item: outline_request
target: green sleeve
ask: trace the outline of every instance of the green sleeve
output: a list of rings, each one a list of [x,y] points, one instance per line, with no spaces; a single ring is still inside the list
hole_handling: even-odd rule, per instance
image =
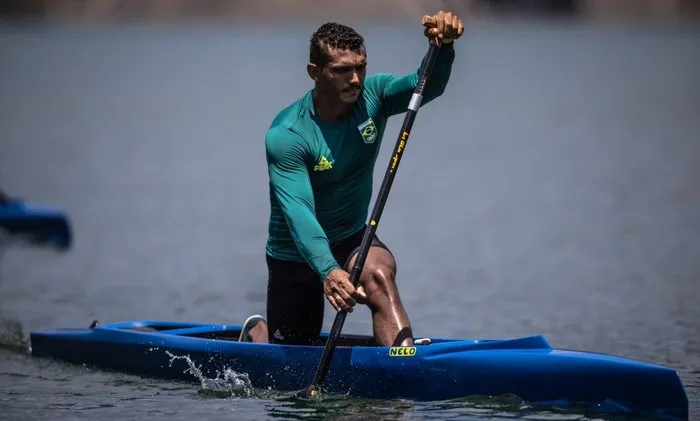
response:
[[[380,99],[384,112],[387,117],[407,111],[409,102],[419,80],[419,68],[413,73],[400,77],[387,73],[379,73],[367,78],[365,85]],[[439,51],[432,71],[423,93],[422,106],[441,95],[444,91],[449,80],[455,56],[453,43],[442,45]],[[425,61],[427,57],[422,59]]]
[[[272,190],[280,206],[292,236],[302,256],[323,281],[333,269],[340,268],[331,251],[327,236],[316,218],[314,204],[314,198],[307,165],[307,152],[306,144],[302,138],[289,130],[282,128],[271,128],[266,135],[266,152],[270,182]]]

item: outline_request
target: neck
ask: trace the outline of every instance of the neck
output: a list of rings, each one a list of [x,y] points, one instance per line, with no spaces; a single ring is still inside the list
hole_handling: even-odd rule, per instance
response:
[[[347,116],[352,111],[352,104],[346,104],[331,98],[325,95],[316,88],[313,88],[312,95],[313,103],[317,114],[321,120],[328,122],[334,122]]]

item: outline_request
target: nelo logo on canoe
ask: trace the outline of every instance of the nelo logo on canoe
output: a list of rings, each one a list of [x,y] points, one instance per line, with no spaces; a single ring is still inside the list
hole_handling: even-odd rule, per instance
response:
[[[411,346],[409,347],[390,347],[388,355],[391,357],[411,357],[415,356],[416,352],[416,347]]]

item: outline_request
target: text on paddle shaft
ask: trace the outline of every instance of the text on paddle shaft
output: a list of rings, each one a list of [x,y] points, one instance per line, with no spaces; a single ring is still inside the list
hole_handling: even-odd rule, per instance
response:
[[[406,142],[407,139],[409,135],[408,131],[404,130],[402,133],[400,142],[392,159],[391,170],[391,172],[394,172],[399,160],[399,156],[402,152],[405,146]]]

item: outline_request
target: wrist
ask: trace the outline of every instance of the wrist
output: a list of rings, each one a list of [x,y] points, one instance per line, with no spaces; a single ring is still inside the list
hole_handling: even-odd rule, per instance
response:
[[[332,265],[325,270],[320,273],[320,279],[321,283],[325,282],[326,278],[327,279],[331,272],[335,271],[333,270],[341,269],[340,265],[336,264]]]
[[[440,50],[454,50],[454,40],[441,40],[439,44]],[[429,44],[433,45],[434,41],[433,40],[429,40]]]

